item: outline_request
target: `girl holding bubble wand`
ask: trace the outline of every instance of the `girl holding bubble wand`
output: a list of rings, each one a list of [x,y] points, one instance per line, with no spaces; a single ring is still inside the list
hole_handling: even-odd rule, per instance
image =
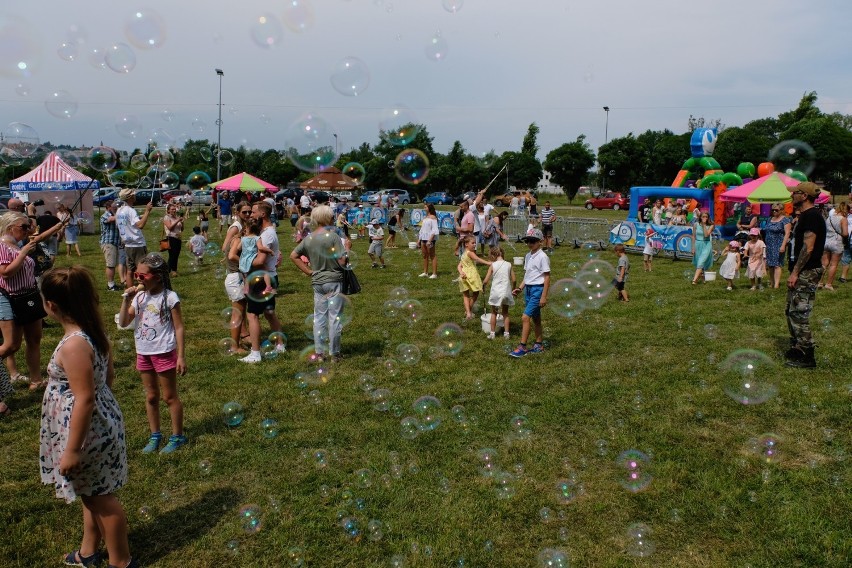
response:
[[[128,473],[123,416],[111,388],[114,378],[113,362],[92,276],[84,267],[50,269],[43,277],[41,289],[45,311],[62,325],[64,334],[48,364],[49,383],[43,398],[40,444],[41,481],[53,485],[57,496],[70,502],[80,495],[83,512],[83,537],[79,548],[63,557],[65,565],[92,566],[100,563],[103,554],[98,550],[102,540],[106,545],[110,567],[135,567],[139,565],[129,554],[127,515],[114,493],[127,482]]]
[[[183,404],[177,392],[177,375],[185,375],[187,368],[185,360],[184,325],[179,297],[171,288],[168,264],[162,257],[155,253],[150,253],[141,260],[134,275],[139,284],[126,290],[123,295],[119,316],[119,325],[125,327],[135,320],[135,340],[137,356],[137,369],[140,373],[146,395],[146,412],[151,432],[147,445],[143,448],[142,453],[152,453],[158,450],[162,441],[159,406],[161,395],[169,409],[172,426],[172,434],[160,453],[169,454],[186,444],[187,440],[183,430]]]
[[[483,287],[482,281],[476,268],[476,264],[481,264],[491,266],[493,262],[482,259],[475,254],[476,243],[475,236],[469,235],[463,238],[462,244],[463,250],[460,261],[457,267],[459,275],[459,288],[462,293],[465,312],[465,320],[471,320],[474,316],[472,311],[474,306]]]

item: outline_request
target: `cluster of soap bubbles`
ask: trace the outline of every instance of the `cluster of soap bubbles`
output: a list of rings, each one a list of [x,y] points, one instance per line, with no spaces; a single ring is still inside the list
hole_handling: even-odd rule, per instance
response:
[[[540,550],[537,556],[537,566],[540,568],[567,568],[570,566],[569,555],[564,551],[557,548],[545,548]]]
[[[400,422],[400,434],[405,439],[412,440],[422,434],[434,431],[441,425],[444,419],[445,411],[441,402],[438,398],[430,395],[424,395],[415,400],[412,404],[413,415],[402,418]]]
[[[574,318],[588,310],[595,310],[601,307],[610,296],[614,288],[613,280],[615,275],[615,270],[610,263],[594,258],[585,263],[576,274],[575,278],[566,278],[556,281],[552,287],[548,304],[557,315],[567,318]]]
[[[423,315],[423,309],[422,305],[418,300],[410,298],[408,290],[402,286],[393,288],[390,292],[389,298],[383,303],[382,312],[385,317],[391,319],[399,319],[411,325],[419,321]]]
[[[643,523],[636,522],[630,524],[626,530],[626,552],[631,556],[642,558],[648,557],[652,555],[656,549],[656,544],[650,537],[652,532],[649,526]]]
[[[719,365],[723,389],[726,394],[735,401],[745,405],[763,404],[778,394],[778,388],[774,381],[777,371],[776,363],[762,352],[749,349],[739,349],[727,356]]]
[[[239,522],[243,531],[248,534],[255,534],[261,531],[263,525],[262,512],[259,506],[254,504],[246,504],[239,508],[238,515]]]

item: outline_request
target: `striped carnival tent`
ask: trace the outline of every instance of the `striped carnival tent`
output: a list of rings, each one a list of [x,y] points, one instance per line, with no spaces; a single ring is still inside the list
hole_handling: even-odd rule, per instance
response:
[[[82,218],[93,220],[94,207],[93,202],[93,191],[100,188],[99,182],[78,171],[63,161],[56,152],[50,152],[41,164],[28,173],[11,181],[8,186],[14,196],[26,202],[43,201],[44,204],[37,207],[38,214],[48,211],[56,214],[56,208],[61,202],[78,213],[87,213]],[[97,222],[81,223],[80,228],[83,233],[92,234]]]
[[[96,189],[100,187],[97,181],[81,173],[63,161],[56,152],[50,152],[41,164],[28,173],[11,181],[9,186],[11,191],[27,192],[34,191],[42,191],[92,189]]]

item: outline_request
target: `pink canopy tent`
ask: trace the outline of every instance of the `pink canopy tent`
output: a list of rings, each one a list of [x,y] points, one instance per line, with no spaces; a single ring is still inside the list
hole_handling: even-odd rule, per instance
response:
[[[238,191],[249,192],[276,191],[278,188],[274,185],[244,172],[219,181],[211,184],[209,186],[217,191]]]
[[[790,189],[798,185],[801,181],[779,172],[774,172],[768,175],[758,178],[723,193],[718,197],[723,201],[727,201],[759,203],[784,203],[791,200]]]

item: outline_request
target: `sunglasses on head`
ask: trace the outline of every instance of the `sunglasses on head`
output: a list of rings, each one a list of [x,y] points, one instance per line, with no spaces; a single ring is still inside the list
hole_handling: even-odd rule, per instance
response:
[[[134,272],[134,278],[144,280],[151,278],[152,278],[156,275],[152,273],[146,273]]]

